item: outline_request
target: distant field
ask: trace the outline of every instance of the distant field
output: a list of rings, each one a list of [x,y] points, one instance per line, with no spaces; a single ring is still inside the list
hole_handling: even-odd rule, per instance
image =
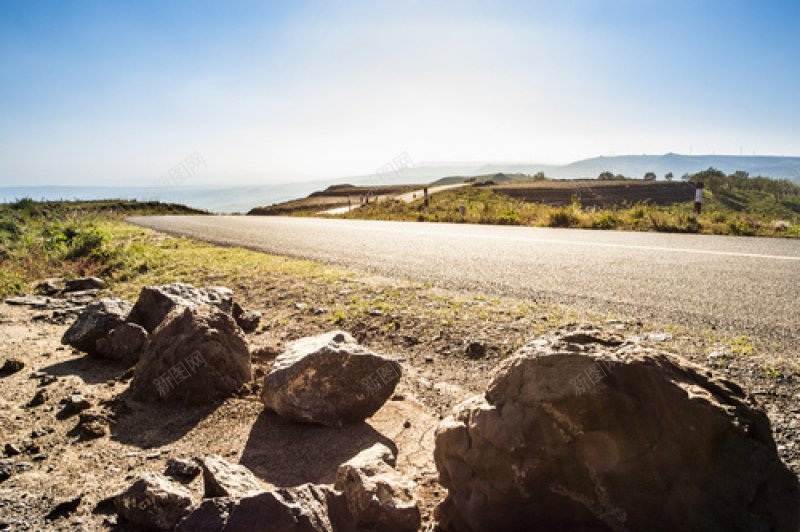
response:
[[[677,182],[630,180],[609,181],[595,180],[547,180],[545,181],[512,182],[493,185],[486,187],[496,193],[529,202],[535,202],[555,206],[569,205],[576,197],[584,207],[610,207],[616,205],[642,203],[653,205],[669,205],[693,200],[695,186],[687,182]]]

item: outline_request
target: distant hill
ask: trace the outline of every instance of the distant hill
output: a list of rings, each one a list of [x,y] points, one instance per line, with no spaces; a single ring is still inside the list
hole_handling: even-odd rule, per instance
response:
[[[437,180],[441,184],[457,182],[467,178],[501,173],[510,176],[534,174],[541,171],[549,177],[565,179],[594,178],[602,172],[608,171],[634,178],[642,178],[646,172],[655,172],[660,179],[668,172],[672,172],[676,180],[686,173],[692,174],[713,167],[729,174],[741,170],[753,175],[781,179],[790,179],[800,183],[800,157],[713,155],[685,155],[671,153],[663,155],[633,155],[598,157],[581,160],[563,165],[552,165],[532,163],[483,163],[459,164],[453,163],[431,164],[423,163],[394,172],[347,177],[336,181],[367,185],[429,182]]]
[[[151,200],[183,204],[216,212],[246,212],[255,206],[272,204],[303,197],[332,185],[347,183],[354,185],[385,186],[431,183],[438,180],[439,184],[456,183],[475,176],[482,180],[486,175],[497,183],[526,180],[537,172],[544,172],[548,177],[562,179],[595,178],[602,172],[607,171],[639,179],[647,172],[655,172],[661,180],[666,172],[672,172],[677,181],[685,173],[694,173],[713,167],[729,174],[742,169],[754,176],[791,179],[800,185],[800,157],[750,156],[730,156],[665,154],[651,155],[599,157],[582,160],[560,166],[531,163],[422,163],[396,171],[295,183],[221,187],[180,185],[155,187],[30,186],[0,187],[0,203],[9,202],[28,197],[37,200],[88,200],[113,198]]]

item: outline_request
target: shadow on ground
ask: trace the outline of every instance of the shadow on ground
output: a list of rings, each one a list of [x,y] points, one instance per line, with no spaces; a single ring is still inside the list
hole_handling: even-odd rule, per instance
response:
[[[253,425],[241,458],[241,463],[266,482],[278,486],[290,487],[306,483],[333,483],[339,465],[376,443],[383,443],[396,453],[397,449],[392,441],[365,422],[335,428],[318,425],[294,423],[283,419],[269,411],[263,411]]]
[[[123,364],[109,361],[101,358],[88,355],[84,355],[76,358],[57,363],[41,368],[41,372],[56,376],[61,376],[74,375],[80,377],[86,384],[96,384],[114,380],[126,371],[127,367]]]
[[[164,402],[141,402],[130,399],[130,391],[126,389],[110,406],[116,416],[111,432],[111,438],[122,443],[136,446],[144,449],[158,447],[177,441],[189,432],[201,421],[213,413],[223,402],[219,401],[195,406],[181,405],[177,407],[174,403]]]

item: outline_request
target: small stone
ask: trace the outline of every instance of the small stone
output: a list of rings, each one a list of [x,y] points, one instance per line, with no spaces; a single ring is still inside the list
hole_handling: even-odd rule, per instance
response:
[[[11,358],[7,359],[0,370],[0,376],[7,376],[16,373],[20,371],[25,367],[25,363],[19,359]]]
[[[482,358],[486,355],[486,347],[484,343],[478,342],[470,342],[466,349],[466,354],[469,358],[473,359],[477,359]]]
[[[257,329],[262,316],[261,313],[254,310],[242,308],[238,303],[234,303],[232,315],[238,326],[246,333],[252,333]]]
[[[63,280],[55,278],[51,279],[46,279],[37,284],[35,288],[36,292],[42,295],[51,296],[56,295],[64,289]]]
[[[6,443],[4,449],[6,456],[16,456],[22,454],[22,450],[16,444],[10,443]]]
[[[403,425],[404,428],[406,429],[411,428],[412,424],[411,424],[410,420],[406,420]]]
[[[0,484],[12,476],[14,471],[13,464],[11,461],[5,460],[0,460]]]
[[[201,467],[192,461],[172,458],[167,461],[167,464],[165,474],[171,477],[181,480],[186,480],[195,478],[201,471]]]
[[[66,399],[63,411],[63,415],[67,417],[81,412],[91,407],[91,403],[80,394],[72,394]]]
[[[99,409],[90,409],[80,413],[77,428],[81,435],[86,439],[94,439],[106,436],[109,431],[110,418],[107,413]]]
[[[50,400],[49,392],[45,389],[39,389],[29,403],[29,406],[33,407],[40,406],[44,404]]]
[[[73,292],[89,290],[97,290],[106,288],[106,283],[101,279],[94,277],[82,277],[66,281],[64,289],[65,292]]]

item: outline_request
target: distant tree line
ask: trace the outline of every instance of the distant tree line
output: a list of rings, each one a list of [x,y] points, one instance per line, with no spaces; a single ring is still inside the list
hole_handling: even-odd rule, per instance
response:
[[[771,194],[777,197],[790,196],[800,196],[800,186],[787,179],[774,179],[760,176],[752,177],[746,171],[737,171],[729,175],[715,168],[711,167],[706,170],[690,175],[685,175],[684,179],[690,182],[703,182],[706,188],[714,192],[734,189]]]

